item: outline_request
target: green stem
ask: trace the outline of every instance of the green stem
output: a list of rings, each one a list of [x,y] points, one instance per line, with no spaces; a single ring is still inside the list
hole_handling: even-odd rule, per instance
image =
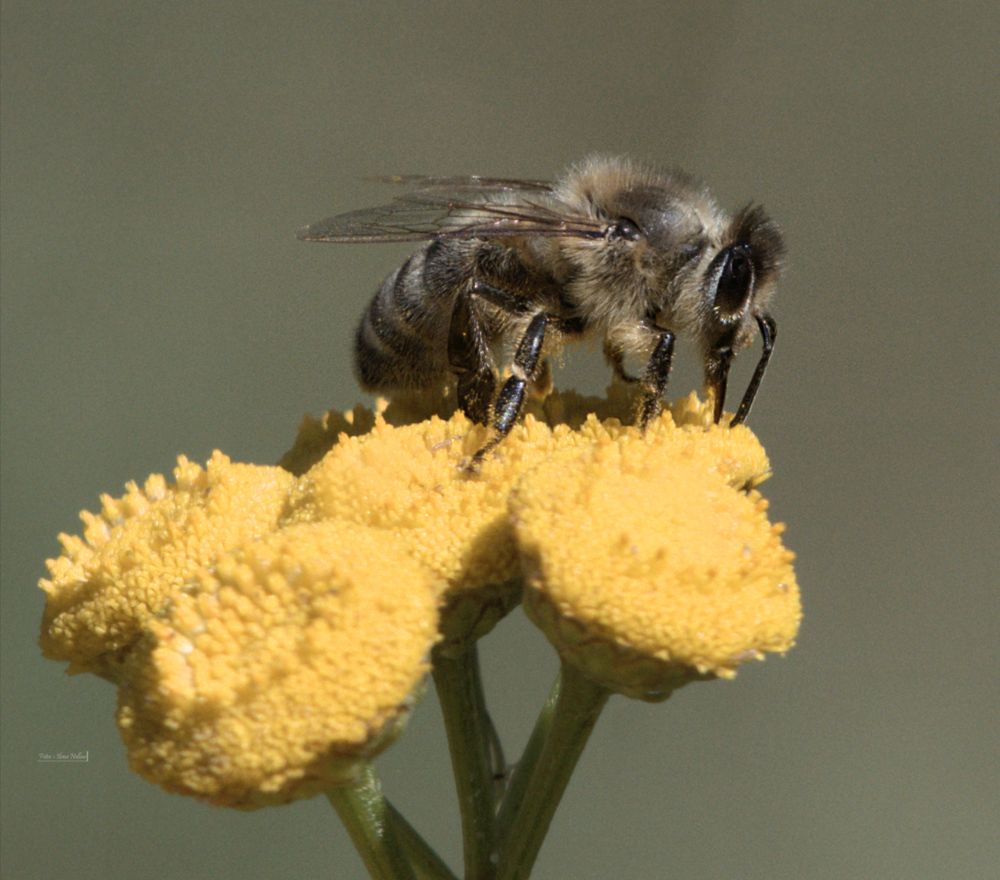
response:
[[[443,714],[456,784],[462,826],[466,880],[492,880],[496,875],[497,852],[495,822],[495,802],[491,754],[491,724],[486,709],[480,674],[477,649],[473,642],[460,656],[449,656],[435,652],[433,660],[433,676]]]
[[[501,857],[499,880],[527,880],[562,795],[597,720],[610,694],[607,689],[591,681],[568,664],[563,663],[560,673],[561,683],[544,742],[522,796],[520,805],[512,819]]]
[[[355,784],[328,790],[327,797],[338,814],[373,880],[415,880],[415,874],[397,841],[388,805],[382,793],[381,785],[373,768],[369,763]]]
[[[494,801],[494,814],[500,803],[506,789],[508,768],[501,741],[490,714],[486,710],[486,717],[488,728],[491,773]]]
[[[504,849],[514,817],[518,816],[528,783],[532,776],[546,741],[559,695],[562,678],[561,673],[556,678],[520,759],[513,770],[500,809],[497,822],[497,833],[501,849]]]
[[[412,864],[417,880],[458,880],[450,868],[392,804],[388,803],[389,816],[396,838]]]

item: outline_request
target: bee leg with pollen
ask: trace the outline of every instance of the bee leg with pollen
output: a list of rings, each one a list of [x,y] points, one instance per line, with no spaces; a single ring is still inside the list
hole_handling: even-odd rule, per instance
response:
[[[511,367],[511,376],[505,381],[494,404],[493,437],[473,455],[469,468],[474,472],[486,457],[508,434],[519,416],[524,403],[526,387],[533,377],[538,366],[550,315],[540,311],[531,320],[517,347]]]
[[[776,332],[776,324],[773,318],[766,313],[755,316],[762,338],[763,350],[745,394],[736,413],[731,422],[730,426],[742,423],[748,415],[772,353]]]
[[[661,412],[663,396],[665,392],[671,367],[675,340],[675,334],[668,330],[659,330],[659,339],[648,362],[641,380],[642,396],[639,406],[638,421],[640,429],[644,431],[652,419]]]
[[[448,358],[450,369],[457,377],[457,397],[460,408],[472,421],[482,424],[488,423],[490,409],[496,385],[496,377],[488,347],[479,320],[475,314],[471,295],[464,291],[458,294],[452,312],[448,337]]]

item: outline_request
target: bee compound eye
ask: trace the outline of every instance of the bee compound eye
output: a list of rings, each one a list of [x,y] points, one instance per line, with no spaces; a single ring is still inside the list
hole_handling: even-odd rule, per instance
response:
[[[608,228],[607,233],[608,238],[613,239],[623,239],[633,241],[639,239],[641,235],[641,231],[636,223],[626,218],[620,218],[612,223]]]
[[[722,263],[719,274],[714,303],[716,310],[724,314],[731,314],[741,311],[752,288],[754,273],[749,245],[734,245],[723,251],[721,255]]]

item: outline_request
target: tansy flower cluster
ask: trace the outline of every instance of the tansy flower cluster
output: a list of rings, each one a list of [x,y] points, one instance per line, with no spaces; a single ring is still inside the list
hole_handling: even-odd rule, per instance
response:
[[[570,666],[608,690],[648,700],[662,699],[686,681],[733,675],[740,663],[791,647],[800,617],[798,587],[779,526],[770,524],[757,486],[770,474],[767,456],[748,428],[712,425],[710,408],[691,397],[676,404],[642,433],[629,425],[628,397],[616,391],[600,401],[556,393],[535,406],[476,474],[464,465],[488,435],[458,412],[413,420],[401,403],[377,414],[361,409],[306,422],[280,467],[236,464],[217,451],[203,468],[181,457],[171,480],[155,475],[83,517],[82,536],[61,536],[63,554],[49,563],[41,641],[45,656],[112,680],[119,688],[118,723],[133,769],[170,790],[240,809],[284,802],[355,781],[365,762],[400,734],[434,657],[460,656],[520,602]]]

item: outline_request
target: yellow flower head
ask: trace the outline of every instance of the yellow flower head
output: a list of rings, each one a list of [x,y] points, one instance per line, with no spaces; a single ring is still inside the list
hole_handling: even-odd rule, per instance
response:
[[[559,452],[616,443],[670,448],[677,454],[700,457],[705,469],[721,473],[736,486],[754,486],[770,473],[766,455],[747,428],[726,429],[712,424],[710,406],[690,396],[653,423],[644,435],[627,424],[635,407],[634,390],[613,385],[605,399],[586,398],[572,392],[556,393],[531,404],[531,410],[484,464],[478,476],[472,477],[461,467],[489,436],[485,428],[473,425],[460,413],[404,424],[420,414],[420,405],[433,409],[434,399],[411,398],[391,405],[377,418],[359,408],[344,415],[330,413],[321,421],[305,420],[294,448],[284,459],[286,466],[305,471],[293,495],[293,521],[316,521],[332,517],[384,529],[405,541],[412,556],[437,575],[445,591],[442,618],[444,650],[482,636],[520,600],[521,572],[516,539],[508,512],[508,496],[521,476]],[[405,422],[396,428],[389,421]]]
[[[566,658],[598,681],[627,694],[655,700],[692,677],[730,676],[741,661],[792,646],[800,613],[792,562],[754,489],[769,473],[768,458],[748,428],[714,426],[709,407],[692,396],[655,420],[643,434],[630,424],[635,399],[629,389],[616,388],[600,401],[565,392],[532,402],[529,412],[475,475],[462,467],[490,434],[449,409],[414,423],[420,401],[306,421],[282,468],[234,464],[217,452],[205,469],[180,458],[173,483],[155,475],[117,500],[105,497],[101,514],[83,514],[84,537],[61,536],[64,554],[51,562],[41,640],[45,655],[120,683],[119,723],[134,769],[167,788],[223,805],[250,808],[302,797],[351,779],[359,763],[386,746],[402,726],[423,679],[431,646],[459,652],[517,604],[527,583],[527,609]]]
[[[551,430],[531,417],[517,427],[504,446],[504,454],[486,463],[480,477],[470,477],[461,466],[486,439],[486,429],[471,424],[462,414],[456,414],[447,420],[436,418],[395,428],[379,417],[370,432],[362,436],[342,436],[339,443],[301,477],[294,494],[292,521],[319,521],[334,518],[380,529],[405,545],[411,557],[435,575],[443,595],[442,628],[445,641],[459,643],[487,632],[520,598],[518,555],[507,517],[507,496],[517,474],[555,448]]]
[[[765,502],[756,492],[744,493],[742,487],[756,484],[767,472],[766,457],[753,435],[745,427],[678,428],[666,417],[644,437],[628,430],[595,437],[593,446],[555,456],[523,476],[510,501],[527,582],[526,609],[564,656],[596,680],[617,691],[647,699],[661,699],[678,685],[698,677],[731,677],[740,662],[792,647],[801,614],[790,552],[780,544],[781,527],[767,523]],[[695,406],[688,411],[695,424],[703,411]]]
[[[40,642],[46,657],[69,662],[71,672],[90,671],[113,676],[123,653],[135,642],[148,618],[160,612],[169,598],[188,582],[201,566],[211,564],[221,553],[275,529],[295,479],[282,469],[234,463],[217,451],[204,469],[181,456],[171,485],[162,475],[149,476],[142,488],[131,482],[121,499],[103,495],[100,513],[83,512],[84,536],[60,535],[64,554],[47,562],[50,576],[39,584],[47,595]]]
[[[430,578],[389,535],[352,524],[329,521],[288,527],[217,561],[214,573],[202,569],[192,590],[176,596],[162,618],[149,622],[147,639],[128,658],[120,695],[119,724],[134,770],[166,788],[226,806],[253,808],[303,797],[353,778],[360,761],[385,747],[400,730],[427,668],[427,654],[436,637],[436,594]]]

